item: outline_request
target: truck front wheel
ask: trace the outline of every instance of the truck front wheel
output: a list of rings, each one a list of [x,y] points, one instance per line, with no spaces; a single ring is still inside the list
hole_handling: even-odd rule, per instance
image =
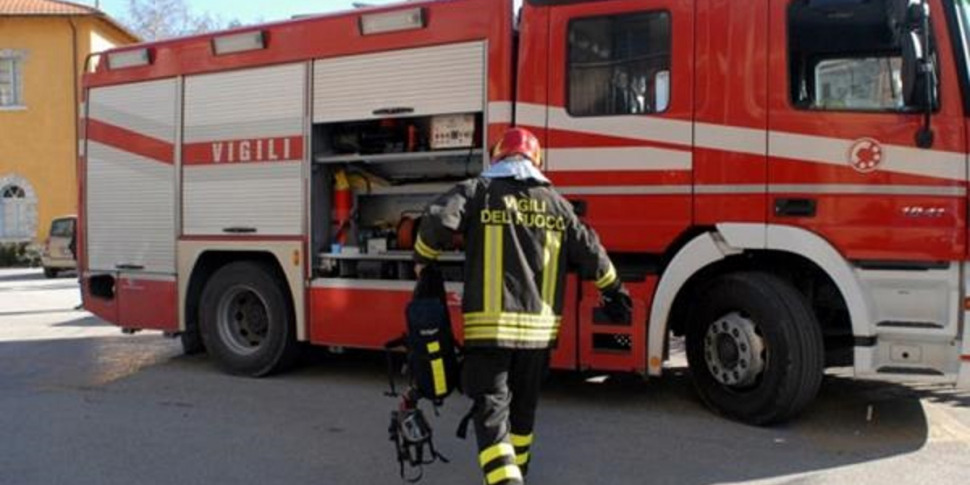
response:
[[[824,353],[821,330],[810,307],[800,293],[786,281],[768,273],[745,272],[719,276],[698,293],[687,323],[687,354],[692,378],[699,395],[709,407],[727,416],[750,424],[765,425],[786,421],[800,412],[815,398],[823,377]]]
[[[265,265],[253,262],[237,262],[228,264],[217,271],[206,284],[200,303],[200,327],[204,346],[223,370],[233,374],[259,377],[283,370],[294,362],[298,348],[295,336],[292,314],[281,279],[275,277],[273,271]]]

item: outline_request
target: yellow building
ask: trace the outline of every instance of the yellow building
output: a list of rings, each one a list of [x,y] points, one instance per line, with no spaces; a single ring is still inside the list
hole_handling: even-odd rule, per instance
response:
[[[77,213],[76,157],[77,122],[76,109],[78,105],[80,80],[88,54],[120,45],[136,42],[137,38],[99,10],[70,2],[47,0],[0,0],[0,243],[42,241],[46,238],[51,220],[57,216]]]

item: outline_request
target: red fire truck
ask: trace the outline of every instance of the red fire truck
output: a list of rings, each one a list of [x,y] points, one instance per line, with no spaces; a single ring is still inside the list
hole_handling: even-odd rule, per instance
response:
[[[488,166],[488,149],[508,126],[526,126],[542,139],[548,175],[602,237],[635,300],[634,319],[623,326],[604,320],[593,284],[573,276],[565,289],[567,305],[553,362],[555,368],[662,375],[672,335],[685,337],[689,366],[700,396],[715,410],[742,421],[761,424],[784,421],[802,410],[816,394],[826,367],[851,366],[859,378],[931,381],[970,386],[967,193],[970,126],[970,6],[951,0],[527,0],[517,13],[511,0],[439,0],[356,10],[112,50],[93,60],[83,86],[79,255],[86,309],[128,331],[150,328],[181,336],[186,352],[207,351],[223,369],[259,377],[287,367],[301,344],[375,350],[402,331],[402,313],[413,286],[412,251],[420,210],[438,193]],[[458,241],[442,258],[458,335],[463,255]]]

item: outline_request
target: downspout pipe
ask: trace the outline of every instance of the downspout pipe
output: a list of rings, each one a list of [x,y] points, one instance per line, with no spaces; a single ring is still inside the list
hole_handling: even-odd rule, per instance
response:
[[[72,73],[71,77],[72,83],[72,92],[74,119],[74,139],[72,151],[76,157],[78,155],[77,142],[79,136],[80,130],[79,94],[80,84],[80,78],[78,57],[79,49],[78,29],[74,17],[67,17],[68,22],[72,32]],[[75,184],[79,180],[80,174],[76,173],[76,177]],[[75,166],[77,171],[77,163]]]

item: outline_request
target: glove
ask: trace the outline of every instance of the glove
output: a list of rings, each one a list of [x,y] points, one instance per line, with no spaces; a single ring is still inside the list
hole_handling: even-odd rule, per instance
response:
[[[631,321],[633,308],[632,300],[627,290],[622,285],[618,285],[614,288],[606,291],[602,294],[603,310],[613,323],[620,324],[628,323]]]

